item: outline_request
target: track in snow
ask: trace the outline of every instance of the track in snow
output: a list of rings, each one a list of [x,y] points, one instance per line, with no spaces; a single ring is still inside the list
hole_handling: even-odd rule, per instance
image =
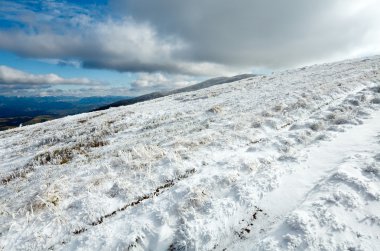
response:
[[[258,205],[263,212],[271,212],[263,216],[249,227],[244,236],[245,240],[229,247],[230,250],[245,250],[260,243],[261,250],[326,249],[376,250],[380,243],[379,224],[380,188],[380,111],[376,111],[371,119],[366,120],[364,124],[350,129],[339,135],[331,141],[325,142],[308,150],[307,159],[294,167],[295,171],[281,178],[278,188],[268,194]],[[330,247],[333,242],[337,242],[335,247]],[[358,239],[356,243],[351,238]]]

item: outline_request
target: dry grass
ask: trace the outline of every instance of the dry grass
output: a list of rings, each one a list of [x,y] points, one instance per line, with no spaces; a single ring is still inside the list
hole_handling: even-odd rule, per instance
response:
[[[222,106],[218,105],[212,107],[207,111],[213,113],[215,114],[223,112],[222,111]]]

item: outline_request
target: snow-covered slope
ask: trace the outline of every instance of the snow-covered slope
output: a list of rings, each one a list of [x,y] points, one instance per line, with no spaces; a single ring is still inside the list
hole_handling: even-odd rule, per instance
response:
[[[246,79],[194,92],[174,95],[130,106],[74,116],[0,133],[0,250],[66,250],[70,249],[93,250],[296,250],[378,250],[380,242],[380,56],[363,59],[314,66],[263,76]]]

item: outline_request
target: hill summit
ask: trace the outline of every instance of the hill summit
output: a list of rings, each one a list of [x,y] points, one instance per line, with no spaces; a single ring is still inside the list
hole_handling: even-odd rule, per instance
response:
[[[168,96],[132,105],[67,117],[35,125],[0,132],[0,250],[53,250],[268,250],[376,250],[380,244],[380,56],[318,65],[280,72],[267,76],[256,76],[185,93],[174,93]]]

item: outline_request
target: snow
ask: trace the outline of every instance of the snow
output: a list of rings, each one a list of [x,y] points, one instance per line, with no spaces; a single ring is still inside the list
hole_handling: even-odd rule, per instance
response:
[[[353,128],[339,135],[332,141],[324,142],[318,146],[314,146],[309,149],[307,160],[296,166],[294,172],[287,174],[282,177],[278,188],[266,195],[257,206],[266,212],[272,212],[255,224],[255,228],[261,230],[250,239],[236,244],[233,250],[244,250],[260,243],[260,250],[291,250],[298,249],[303,250],[307,248],[315,250],[376,250],[380,243],[379,222],[375,222],[379,215],[380,201],[379,181],[380,176],[378,158],[380,150],[380,111],[376,111],[371,119],[367,120],[365,124]],[[271,221],[277,223],[271,225]]]
[[[313,66],[250,78],[193,92],[178,94],[129,106],[73,116],[26,127],[0,132],[0,250],[121,250],[329,250],[376,250],[380,245],[380,108],[380,56]]]

